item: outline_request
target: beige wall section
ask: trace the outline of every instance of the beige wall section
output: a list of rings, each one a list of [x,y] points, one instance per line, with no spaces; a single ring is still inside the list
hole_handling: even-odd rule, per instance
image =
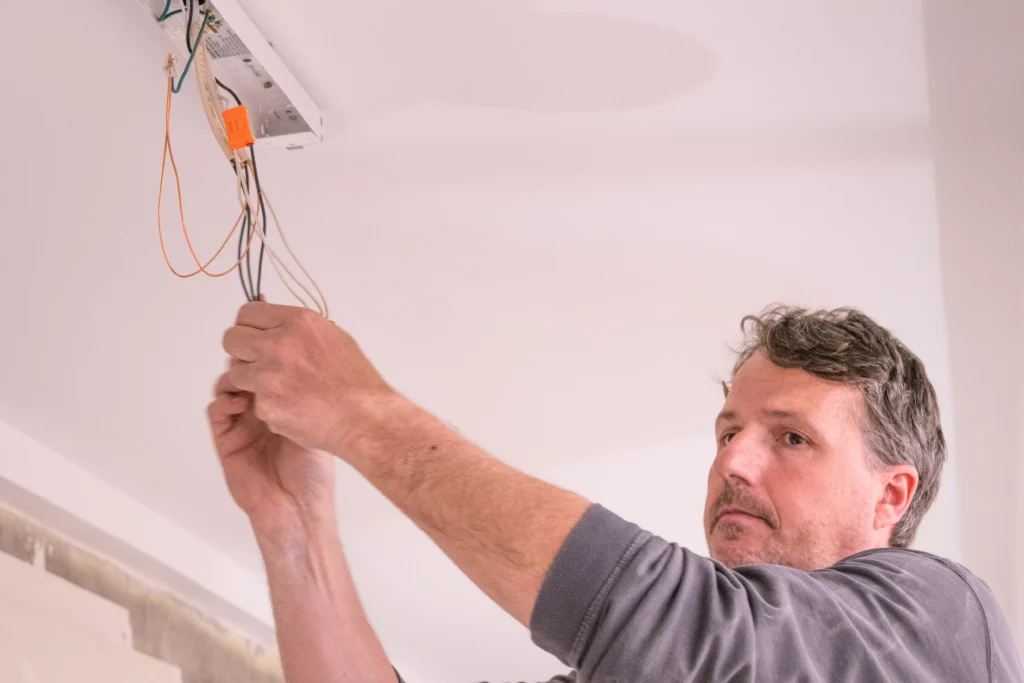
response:
[[[23,609],[89,633],[101,641],[131,647],[132,640],[129,611],[82,589],[44,570],[45,549],[41,544],[36,546],[32,565],[5,553],[0,553],[0,603],[7,609]]]
[[[69,625],[44,613],[3,604],[3,609],[0,613],[0,682],[14,683],[182,683],[180,671],[174,667],[132,650],[124,643],[116,643]]]
[[[134,573],[167,588],[185,601],[240,627],[262,642],[274,643],[272,615],[266,581],[259,569],[254,571],[235,562],[223,552],[223,545],[204,541],[133,497],[112,486],[26,435],[0,422],[0,503],[22,511],[31,518],[112,560]],[[229,508],[243,525],[238,534],[251,536],[242,512]]]
[[[277,652],[255,643],[243,634],[220,623],[165,591],[150,585],[106,560],[12,510],[0,506],[0,551],[10,557],[0,557],[0,578],[4,569],[14,571],[9,562],[18,561],[43,565],[48,576],[41,576],[37,585],[62,592],[83,609],[95,609],[94,617],[107,626],[94,626],[94,647],[125,647],[111,641],[111,635],[127,625],[117,617],[126,613],[135,650],[143,655],[169,663],[181,670],[183,683],[282,683]],[[40,645],[34,633],[39,623],[59,624],[61,629],[74,629],[68,622],[68,603],[57,598],[43,599],[30,611],[24,607],[33,602],[28,595],[22,595],[11,608],[31,616],[32,626],[26,626],[25,635],[17,644],[28,652]],[[42,683],[67,680],[88,681],[93,679],[49,678],[41,671],[38,676],[26,680]],[[149,671],[147,659],[142,658],[123,664],[138,672]],[[0,643],[13,642],[10,629],[0,624]],[[0,662],[0,681],[21,681],[12,673],[4,670]],[[93,600],[72,590],[63,581],[78,587],[102,599]],[[132,679],[161,683],[178,679],[139,676]],[[121,607],[100,606],[101,601],[108,601]],[[54,618],[58,610],[64,610],[62,619]],[[117,679],[112,677],[94,679],[106,682]],[[0,587],[0,600],[5,595]]]

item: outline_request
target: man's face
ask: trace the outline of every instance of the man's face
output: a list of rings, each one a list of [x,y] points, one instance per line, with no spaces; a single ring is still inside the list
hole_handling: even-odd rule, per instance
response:
[[[716,426],[718,453],[710,471],[704,517],[705,531],[712,557],[731,567],[763,563],[787,565],[808,571],[826,567],[855,552],[886,544],[875,527],[875,509],[882,487],[863,437],[861,425],[866,408],[858,387],[823,380],[801,370],[779,368],[757,353],[737,373]]]

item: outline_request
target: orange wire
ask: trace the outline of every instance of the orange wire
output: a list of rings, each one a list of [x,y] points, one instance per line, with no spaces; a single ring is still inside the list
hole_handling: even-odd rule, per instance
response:
[[[201,272],[211,277],[222,277],[234,271],[244,259],[252,244],[256,232],[251,234],[243,252],[238,260],[228,269],[220,273],[211,273],[206,269],[221,253],[230,240],[245,214],[245,207],[243,207],[231,230],[216,252],[205,264],[201,263],[193,247],[184,219],[183,202],[179,175],[173,155],[170,138],[170,123],[173,77],[169,74],[165,122],[165,137],[161,168],[157,213],[158,233],[162,251],[166,264],[173,274],[182,279],[191,278]],[[181,223],[186,242],[198,268],[197,270],[187,274],[178,272],[171,263],[166,249],[162,225],[162,199],[167,159],[169,155],[175,178]],[[259,217],[259,209],[257,205],[256,216]]]

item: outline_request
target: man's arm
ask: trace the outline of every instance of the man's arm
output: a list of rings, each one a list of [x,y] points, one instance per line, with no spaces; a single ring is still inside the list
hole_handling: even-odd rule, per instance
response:
[[[361,606],[335,526],[328,523],[293,530],[287,533],[256,531],[257,540],[265,563],[285,678],[290,683],[395,683],[398,679]]]
[[[536,596],[558,549],[590,505],[584,498],[524,474],[498,461],[389,387],[348,334],[330,322],[303,309],[252,302],[241,309],[236,325],[225,334],[224,347],[234,360],[223,381],[230,391],[254,393],[256,413],[275,432],[304,446],[330,452],[349,462],[429,535],[474,582],[517,620],[528,626]]]
[[[284,672],[289,683],[394,683],[397,679],[358,599],[337,533],[335,505],[335,461],[327,454],[306,449],[269,431],[266,424],[255,415],[252,396],[235,392],[222,380],[208,409],[211,431],[231,495],[250,520],[266,565]]]
[[[531,613],[546,574],[563,542],[591,504],[585,498],[527,475],[503,463],[470,442],[428,412],[396,394],[379,402],[367,424],[371,425],[357,440],[336,444],[331,451],[341,455],[430,537],[476,585],[523,625],[529,626]]]

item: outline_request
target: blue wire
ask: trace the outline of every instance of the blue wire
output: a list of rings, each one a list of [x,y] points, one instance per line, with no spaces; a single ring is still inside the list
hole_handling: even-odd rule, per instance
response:
[[[170,17],[182,12],[181,8],[172,12],[169,12],[172,0],[167,0],[163,11],[157,19],[157,21],[161,23]]]
[[[195,46],[192,50],[182,72],[177,85],[172,85],[172,91],[175,95],[179,93],[196,54],[200,46],[200,42],[204,31],[208,24],[209,14],[209,10],[205,10],[203,16],[203,21],[196,39]]]

